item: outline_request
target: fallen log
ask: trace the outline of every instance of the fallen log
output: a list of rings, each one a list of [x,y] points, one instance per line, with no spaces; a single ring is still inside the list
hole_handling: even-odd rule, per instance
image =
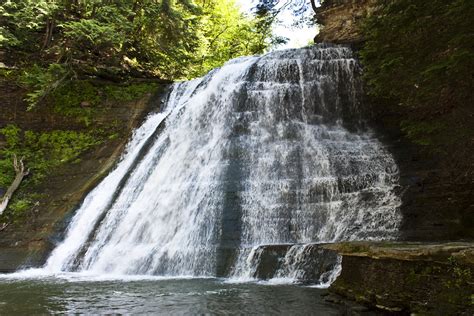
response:
[[[17,157],[18,156],[14,155],[13,164],[14,169],[16,173],[16,175],[14,180],[4,195],[0,204],[0,215],[5,211],[8,205],[8,204],[16,190],[17,190],[23,179],[23,178],[29,174],[29,169],[25,171],[25,166],[23,160],[23,158],[18,161]]]

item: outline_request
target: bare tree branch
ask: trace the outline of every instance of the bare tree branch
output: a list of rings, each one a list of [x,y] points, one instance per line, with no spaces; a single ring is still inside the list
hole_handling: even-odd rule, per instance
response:
[[[309,0],[311,1],[311,5],[314,12],[315,13],[317,12],[317,8],[315,0]]]
[[[16,176],[14,180],[8,189],[3,197],[1,202],[0,203],[0,215],[5,211],[8,205],[8,204],[16,190],[17,190],[23,179],[23,178],[29,174],[30,170],[25,170],[25,166],[23,160],[23,156],[19,161],[16,155],[14,155],[13,158],[13,166],[16,173]]]

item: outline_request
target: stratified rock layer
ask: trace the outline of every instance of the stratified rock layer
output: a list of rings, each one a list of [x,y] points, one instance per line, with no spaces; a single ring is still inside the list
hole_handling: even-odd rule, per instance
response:
[[[373,307],[389,311],[406,313],[413,312],[441,315],[473,315],[474,309],[472,302],[472,293],[474,293],[474,243],[464,243],[429,244],[421,243],[375,243],[359,242],[357,243],[343,243],[322,246],[328,249],[338,251],[343,257],[341,274],[329,289],[333,292],[355,300]]]
[[[316,17],[317,23],[323,26],[320,32],[315,38],[315,42],[349,43],[353,44],[361,42],[364,39],[360,29],[362,20],[369,15],[375,12],[377,0],[325,0],[316,13]]]
[[[469,155],[470,147],[464,150],[468,153],[461,156],[452,156],[443,152],[449,148],[449,144],[444,148],[439,148],[439,153],[430,152],[423,146],[412,143],[400,129],[400,113],[391,111],[383,104],[376,104],[370,105],[366,102],[367,112],[364,116],[376,131],[378,136],[386,146],[395,159],[400,173],[400,186],[398,192],[402,199],[401,211],[403,215],[403,221],[400,230],[400,238],[404,240],[431,241],[446,241],[464,239],[474,240],[474,180],[472,176],[472,160]],[[361,28],[365,17],[376,14],[380,3],[387,5],[391,1],[369,0],[325,0],[316,14],[317,22],[323,25],[315,40],[319,42],[347,43],[359,48],[363,44],[364,38]]]
[[[119,158],[132,131],[143,119],[150,110],[159,107],[159,98],[151,98],[150,94],[135,102],[118,102],[111,104],[109,109],[100,113],[95,117],[93,128],[107,127],[114,123],[120,126],[117,132],[117,137],[109,139],[80,156],[79,162],[63,164],[49,173],[46,180],[32,189],[41,197],[30,217],[25,222],[9,225],[6,229],[0,230],[0,272],[12,272],[20,267],[37,266],[43,263],[50,251],[55,245],[65,229],[72,212],[77,208],[85,196],[110,170]],[[72,118],[57,114],[45,105],[33,111],[27,111],[27,106],[23,100],[25,91],[12,82],[0,81],[1,92],[0,97],[0,128],[12,123],[25,130],[33,130],[37,132],[56,130],[88,130],[83,125]],[[4,145],[0,137],[0,146]]]

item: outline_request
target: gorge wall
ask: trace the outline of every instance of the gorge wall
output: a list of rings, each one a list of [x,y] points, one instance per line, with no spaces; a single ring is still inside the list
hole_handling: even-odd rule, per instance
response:
[[[474,182],[472,157],[474,153],[472,140],[455,144],[446,139],[446,143],[435,153],[409,140],[400,127],[404,109],[390,109],[388,105],[367,101],[366,116],[382,141],[394,156],[400,171],[400,185],[398,189],[402,199],[401,211],[403,215],[403,222],[400,228],[402,243],[354,243],[328,245],[327,249],[335,250],[343,256],[341,273],[330,288],[330,292],[387,312],[404,315],[412,313],[469,315],[473,313],[472,297],[473,253],[473,242],[459,243],[444,243],[450,240],[472,240],[474,236]],[[383,2],[375,0],[325,0],[316,15],[318,21],[322,26],[321,31],[315,38],[315,42],[331,42],[351,44],[357,49],[364,48],[364,35],[361,27],[365,17],[377,14],[377,4]],[[474,117],[472,106],[465,117]],[[474,130],[466,132],[472,138]],[[454,110],[453,116],[463,112]]]
[[[31,111],[27,111],[27,104],[24,100],[26,91],[16,83],[1,77],[0,109],[0,128],[14,124],[21,130],[42,134],[54,131],[65,131],[81,133],[93,130],[108,130],[105,137],[74,160],[64,163],[48,171],[47,175],[38,184],[23,183],[16,194],[22,195],[29,194],[35,197],[33,206],[20,215],[5,213],[1,219],[0,242],[0,272],[11,272],[22,266],[36,266],[42,264],[64,230],[70,217],[87,193],[109,172],[121,155],[132,131],[151,110],[160,108],[159,97],[152,98],[153,93],[146,93],[133,101],[125,102],[110,102],[100,105],[101,109],[94,114],[93,123],[87,124],[78,121],[76,117],[69,117],[55,111],[51,103],[47,103]],[[7,146],[6,139],[1,135],[0,140],[0,150]],[[155,93],[160,93],[165,85],[158,84]],[[82,106],[88,106],[88,100],[84,98]],[[97,85],[111,84],[97,81]],[[27,167],[31,161],[25,160]]]
[[[343,255],[342,272],[330,288],[332,293],[336,293],[367,305],[389,312],[399,313],[403,315],[413,313],[432,315],[471,315],[474,311],[474,307],[472,303],[474,263],[474,249],[471,243],[449,243],[441,244],[419,243],[400,243],[388,242],[380,243],[355,242],[326,245],[322,247],[333,250]]]
[[[385,112],[381,114],[367,108],[367,115],[372,118],[372,124],[397,161],[401,176],[399,189],[403,202],[401,209],[403,213],[402,238],[408,240],[453,240],[474,238],[474,205],[472,198],[474,191],[474,182],[465,169],[459,169],[449,157],[430,154],[417,145],[411,142],[401,133],[397,113]],[[0,232],[0,247],[4,247],[0,256],[0,265],[6,270],[15,268],[24,261],[26,254],[33,254],[36,262],[42,260],[52,244],[51,235],[59,227],[64,225],[61,220],[107,172],[119,156],[128,135],[152,106],[146,97],[138,101],[123,104],[115,104],[113,110],[103,112],[97,120],[97,124],[107,126],[114,121],[121,127],[116,138],[112,138],[83,154],[80,162],[63,166],[53,171],[47,178],[47,185],[38,187],[38,191],[43,196],[32,210],[32,215],[26,223],[10,225]],[[317,15],[318,21],[324,25],[316,40],[360,45],[363,41],[363,35],[360,27],[364,17],[376,13],[376,0],[325,0]],[[2,82],[0,123],[1,127],[14,123],[22,127],[40,131],[66,128],[79,130],[85,128],[49,111],[27,112],[22,93],[15,85]]]
[[[456,144],[449,144],[449,139],[444,145],[439,145],[436,152],[409,140],[401,130],[400,125],[405,108],[395,109],[390,109],[384,104],[375,104],[367,100],[366,116],[370,119],[372,126],[395,157],[400,171],[400,191],[403,202],[401,208],[404,220],[401,230],[403,240],[437,241],[467,239],[474,239],[474,204],[473,200],[474,192],[474,183],[472,158],[473,152],[472,140],[461,152]],[[315,37],[315,42],[330,42],[351,44],[356,48],[363,47],[364,37],[361,27],[365,17],[376,14],[378,6],[381,2],[376,0],[325,0],[316,14],[317,22],[322,25],[321,32]],[[471,109],[470,116],[474,117]]]
[[[318,248],[314,243],[347,240],[379,240],[395,237],[398,232],[400,198],[392,191],[399,181],[395,162],[359,118],[359,69],[350,49],[344,46],[316,45],[306,48],[276,51],[260,56],[243,57],[231,60],[203,77],[173,85],[161,113],[152,114],[135,132],[120,163],[86,198],[69,225],[63,241],[52,252],[41,273],[81,272],[97,274],[228,277],[240,280],[284,278],[288,283],[301,281],[327,284],[339,265],[337,258]],[[272,250],[266,245],[281,245]]]
[[[359,43],[363,40],[363,35],[361,32],[361,24],[364,18],[372,14],[376,11],[377,0],[327,0],[322,2],[322,5],[315,14],[317,23],[323,26],[315,39],[315,42],[326,42],[350,44]]]

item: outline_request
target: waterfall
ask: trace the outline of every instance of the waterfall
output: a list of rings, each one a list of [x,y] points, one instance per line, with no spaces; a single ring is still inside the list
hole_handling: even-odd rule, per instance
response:
[[[132,274],[178,276],[210,276],[255,277],[256,266],[264,252],[261,245],[285,245],[275,273],[276,277],[297,277],[303,275],[301,259],[313,254],[317,257],[321,250],[309,250],[305,245],[346,240],[375,240],[396,238],[401,217],[399,212],[400,198],[393,192],[398,182],[398,171],[393,158],[370,130],[366,128],[360,114],[362,90],[359,75],[360,69],[349,47],[319,45],[308,48],[272,52],[263,56],[244,57],[232,60],[202,78],[174,84],[161,111],[150,115],[136,131],[116,168],[87,196],[68,227],[64,241],[55,248],[44,267],[48,272],[82,271],[100,274]],[[334,277],[329,270],[321,274],[323,283]]]

